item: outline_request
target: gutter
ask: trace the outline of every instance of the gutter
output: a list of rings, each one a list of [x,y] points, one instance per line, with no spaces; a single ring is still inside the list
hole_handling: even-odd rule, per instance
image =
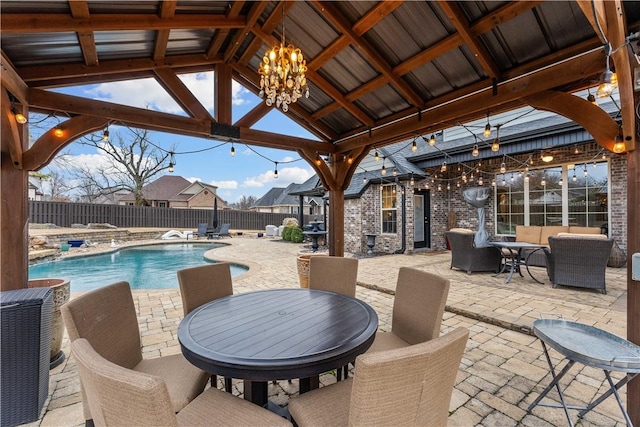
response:
[[[400,249],[396,250],[393,254],[403,254],[406,249],[406,237],[407,233],[406,228],[406,195],[405,186],[402,184],[397,184],[400,186],[402,194],[401,204],[402,210],[401,219],[402,217],[402,243]]]

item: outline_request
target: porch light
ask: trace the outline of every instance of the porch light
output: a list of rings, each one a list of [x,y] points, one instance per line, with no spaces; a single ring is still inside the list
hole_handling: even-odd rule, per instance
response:
[[[543,152],[541,156],[541,160],[546,163],[552,162],[554,158],[552,154],[553,153],[548,152]]]

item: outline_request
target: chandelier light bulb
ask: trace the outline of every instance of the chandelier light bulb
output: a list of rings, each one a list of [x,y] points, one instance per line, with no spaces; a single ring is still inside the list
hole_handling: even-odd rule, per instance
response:
[[[309,98],[309,90],[306,79],[307,65],[301,50],[291,44],[285,45],[285,32],[284,9],[283,10],[282,35],[281,43],[266,52],[258,69],[260,77],[260,89],[259,96],[264,99],[267,106],[274,105],[285,113],[289,110],[289,106],[303,96]]]

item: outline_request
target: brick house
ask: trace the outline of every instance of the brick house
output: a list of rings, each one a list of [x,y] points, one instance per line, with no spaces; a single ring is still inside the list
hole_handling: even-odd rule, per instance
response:
[[[159,207],[178,208],[201,209],[211,209],[214,203],[214,198],[218,199],[218,207],[223,210],[226,206],[226,202],[217,195],[217,187],[197,181],[192,183],[180,176],[165,175],[143,187],[143,194],[148,206]],[[119,199],[118,204],[125,205],[133,205],[135,201],[133,194],[128,194]]]
[[[564,117],[537,111],[517,120],[510,119],[524,113],[524,109],[491,118],[496,123],[506,123],[500,128],[498,153],[490,147],[496,132],[484,142],[468,129],[479,128],[481,133],[486,123],[473,123],[434,133],[435,145],[429,145],[429,135],[415,138],[416,148],[414,152],[412,139],[372,151],[361,163],[362,172],[356,173],[345,191],[345,252],[366,253],[367,233],[377,233],[374,251],[388,253],[406,251],[446,249],[445,231],[454,227],[477,229],[478,219],[477,209],[466,203],[461,195],[464,189],[478,186],[492,188],[485,209],[485,227],[491,236],[515,235],[515,225],[576,225],[601,227],[625,252],[627,239],[626,218],[627,195],[626,186],[626,156],[612,153],[600,147],[582,127]],[[614,116],[618,111],[612,103],[604,103],[600,106]],[[547,162],[542,160],[542,153],[550,155]],[[473,149],[477,146],[477,157]]]
[[[319,217],[324,216],[325,209],[324,202],[321,196],[325,193],[321,190],[318,196],[304,194],[306,188],[317,188],[318,184],[318,180],[315,175],[302,184],[298,184],[292,183],[285,188],[281,187],[273,187],[264,195],[257,200],[249,209],[257,212],[280,213],[284,213],[299,217],[301,210],[304,215],[318,216]]]

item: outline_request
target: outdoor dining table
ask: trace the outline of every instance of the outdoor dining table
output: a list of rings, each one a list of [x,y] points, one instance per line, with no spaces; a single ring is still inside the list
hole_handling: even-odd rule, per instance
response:
[[[582,417],[613,394],[622,412],[627,425],[632,427],[632,423],[619,394],[618,389],[629,382],[640,373],[640,347],[617,336],[593,326],[582,324],[561,319],[539,319],[534,322],[534,334],[541,340],[544,352],[553,380],[526,410],[531,411],[537,405],[563,409],[571,427],[573,424],[568,409],[579,409],[578,417]],[[580,363],[586,366],[602,369],[610,388],[599,397],[584,407],[570,406],[565,402],[565,398],[559,383],[561,379],[575,363]],[[567,362],[561,371],[557,375],[552,363],[547,347],[551,347],[565,357]],[[540,402],[554,386],[557,391],[562,405],[542,403]],[[610,372],[625,372],[625,376],[614,385]]]
[[[374,309],[364,302],[355,298],[330,292],[298,288],[265,290],[236,294],[212,301],[192,311],[181,322],[178,329],[178,337],[184,356],[194,365],[210,373],[227,377],[245,380],[244,394],[246,399],[262,406],[277,410],[268,400],[268,381],[300,378],[300,394],[318,386],[319,374],[347,365],[372,345],[378,325],[378,318]]]
[[[525,242],[497,241],[491,241],[489,244],[501,250],[506,249],[510,252],[509,259],[503,254],[505,261],[501,270],[498,274],[503,273],[507,266],[510,268],[509,273],[504,283],[509,283],[515,272],[518,272],[522,278],[523,275],[520,267],[525,266],[530,277],[535,281],[542,284],[542,282],[536,279],[532,274],[527,263],[528,259],[533,253],[546,247],[543,245]],[[523,249],[534,249],[525,257],[522,256]]]

